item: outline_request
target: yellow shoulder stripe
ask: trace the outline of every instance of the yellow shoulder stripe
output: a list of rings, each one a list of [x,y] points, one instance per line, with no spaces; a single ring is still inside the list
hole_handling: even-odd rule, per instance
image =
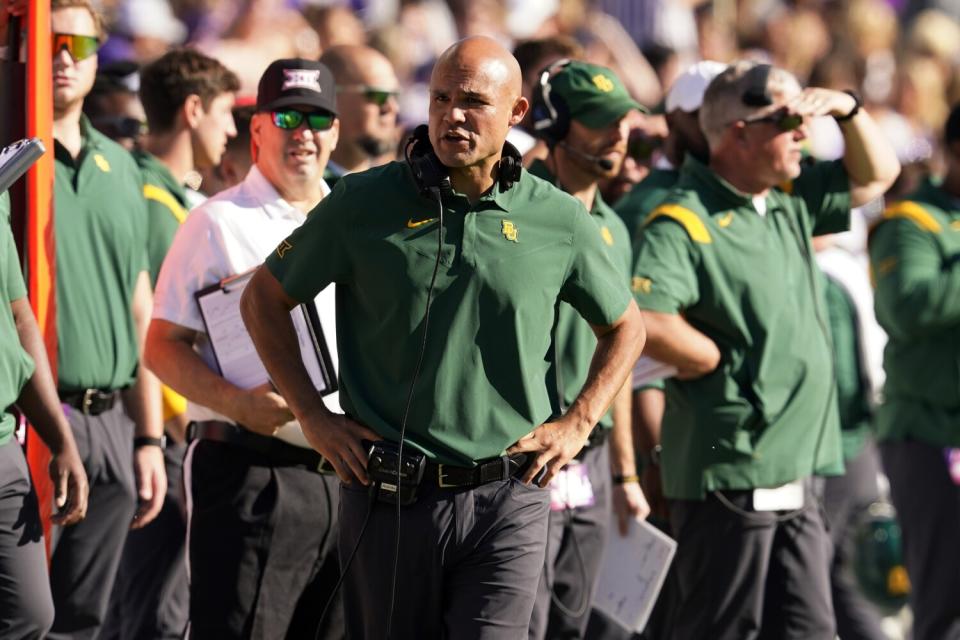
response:
[[[913,222],[922,229],[934,233],[940,233],[942,230],[940,223],[928,212],[921,206],[915,202],[909,201],[902,201],[892,205],[884,210],[883,215],[883,219],[906,218]]]
[[[668,217],[679,223],[686,231],[692,240],[699,243],[707,244],[713,242],[709,232],[701,219],[692,211],[684,207],[674,204],[662,204],[654,209],[644,221],[644,227],[659,217]]]
[[[187,212],[173,196],[166,190],[151,184],[145,184],[143,190],[143,194],[146,199],[158,202],[166,206],[171,212],[178,222],[182,224],[187,216]]]

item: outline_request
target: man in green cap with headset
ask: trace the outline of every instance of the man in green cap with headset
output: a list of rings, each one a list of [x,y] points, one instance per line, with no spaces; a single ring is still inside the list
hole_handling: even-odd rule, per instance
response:
[[[626,532],[629,518],[646,516],[649,508],[640,487],[632,448],[630,383],[620,390],[610,410],[600,418],[583,450],[551,481],[551,508],[546,554],[529,632],[531,640],[551,637],[583,638],[590,615],[592,597],[606,541],[612,499],[622,534]],[[622,219],[600,198],[597,181],[617,175],[625,156],[629,132],[628,114],[643,107],[633,100],[618,77],[607,68],[580,61],[560,60],[543,70],[533,91],[532,121],[535,132],[549,147],[549,156],[530,165],[530,172],[569,193],[584,205],[583,214],[595,224],[595,231],[625,285],[630,281],[632,256],[630,238]],[[564,413],[586,381],[597,340],[588,323],[567,303],[561,302],[558,309],[548,386],[555,391],[556,411]]]

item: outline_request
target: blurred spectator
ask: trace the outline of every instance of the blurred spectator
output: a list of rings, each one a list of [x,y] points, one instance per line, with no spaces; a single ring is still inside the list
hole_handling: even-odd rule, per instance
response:
[[[704,93],[711,80],[725,69],[727,65],[714,61],[702,61],[689,68],[676,79],[667,94],[665,103],[667,135],[663,138],[659,165],[627,195],[615,204],[614,208],[624,221],[632,238],[636,238],[637,229],[650,213],[672,189],[679,178],[680,169],[688,153],[701,162],[706,162],[709,155],[708,146],[698,120],[699,112]],[[655,435],[651,436],[651,446],[659,443],[659,424]],[[659,491],[654,494],[655,501],[659,496]]]
[[[390,153],[397,148],[399,133],[397,127],[399,83],[388,59],[374,49],[359,45],[339,45],[326,50],[319,60],[332,71],[337,87],[337,107],[340,124],[340,132],[337,144],[331,155],[324,178],[332,188],[338,178],[345,174],[363,170],[392,159]]]
[[[140,84],[139,65],[131,61],[120,61],[99,66],[93,88],[84,102],[83,110],[95,128],[128,150],[140,148],[146,129],[146,116],[138,94]]]
[[[625,156],[619,172],[615,177],[598,181],[599,188],[604,201],[614,206],[638,184],[648,176],[656,161],[661,157],[663,144],[668,132],[666,121],[662,116],[634,113],[630,119],[630,132]]]
[[[131,59],[141,63],[150,61],[160,56],[173,46],[179,45],[185,41],[187,34],[186,26],[175,17],[167,0],[125,0],[119,4],[117,18],[110,38],[104,46],[103,55],[105,60],[118,60]]]
[[[203,193],[210,197],[243,181],[253,162],[250,151],[251,138],[250,133],[250,121],[256,109],[253,105],[234,107],[232,112],[237,134],[234,138],[228,140],[226,149],[220,159],[220,163],[214,167],[201,169]]]
[[[319,38],[304,18],[301,13],[289,7],[284,0],[242,0],[238,2],[221,1],[217,6],[219,10],[215,15],[209,15],[198,26],[192,42],[196,47],[211,57],[221,61],[226,67],[235,70],[242,84],[238,95],[246,96],[255,95],[258,81],[271,60],[286,58],[316,59],[320,54]]]
[[[318,35],[320,51],[325,51],[332,47],[339,45],[351,45],[358,46],[366,44],[366,36],[363,25],[350,9],[344,6],[332,5],[334,6],[309,6],[304,9],[303,15],[307,22]]]

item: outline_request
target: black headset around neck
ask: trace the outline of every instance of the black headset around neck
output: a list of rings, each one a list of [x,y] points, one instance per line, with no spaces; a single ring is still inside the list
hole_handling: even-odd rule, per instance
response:
[[[421,194],[428,197],[432,195],[447,196],[453,192],[447,167],[442,164],[434,152],[429,138],[427,125],[421,124],[415,128],[405,144],[404,150],[405,158]],[[505,140],[497,175],[498,183],[501,190],[508,190],[520,180],[522,169],[522,157],[517,148]]]

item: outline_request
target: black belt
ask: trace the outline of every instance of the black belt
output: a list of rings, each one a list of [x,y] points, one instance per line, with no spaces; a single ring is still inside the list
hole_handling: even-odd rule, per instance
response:
[[[495,481],[504,480],[519,475],[529,467],[528,458],[531,463],[534,456],[522,453],[508,456],[503,456],[479,462],[475,467],[460,467],[435,463],[427,463],[421,484],[426,484],[444,488],[451,488],[474,487]]]
[[[188,440],[202,439],[229,444],[263,455],[276,465],[302,465],[321,473],[333,473],[333,466],[314,450],[296,446],[273,437],[258,434],[239,426],[220,421],[190,422],[187,433]]]
[[[96,416],[114,408],[120,391],[112,390],[86,389],[77,391],[58,391],[59,398],[64,403],[81,411],[84,415]]]

